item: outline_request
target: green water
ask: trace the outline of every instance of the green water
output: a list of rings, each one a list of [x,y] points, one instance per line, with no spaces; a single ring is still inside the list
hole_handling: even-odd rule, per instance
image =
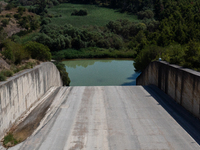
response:
[[[66,67],[66,69],[69,74],[69,76],[71,80],[70,86],[122,86],[120,85],[125,86],[135,85],[136,83],[136,79],[139,74],[134,72],[133,60],[117,60],[109,59],[93,60],[95,59],[89,60],[84,60],[86,59],[82,60],[75,60],[63,61]]]

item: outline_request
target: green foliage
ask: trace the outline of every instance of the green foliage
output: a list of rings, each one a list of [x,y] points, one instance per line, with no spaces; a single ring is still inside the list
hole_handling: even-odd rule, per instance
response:
[[[15,73],[19,72],[26,69],[31,69],[32,68],[37,64],[39,63],[35,62],[29,62],[24,64],[23,64],[19,66],[13,65],[15,66],[11,66],[11,70]]]
[[[57,52],[53,52],[53,59],[59,60],[66,59],[83,58],[133,58],[135,56],[136,52],[133,50],[115,50],[111,48],[109,49],[99,48],[95,47],[92,47],[88,48],[83,48],[79,50],[72,49],[68,49]]]
[[[5,27],[9,24],[9,20],[7,19],[3,19],[1,22],[3,27]]]
[[[17,11],[22,17],[23,13],[27,10],[23,7],[18,7]]]
[[[11,18],[12,17],[11,14],[6,14],[6,15],[7,18]]]
[[[16,35],[14,35],[11,37],[12,41],[13,41],[17,43],[20,43],[21,41],[20,37]]]
[[[42,25],[46,25],[50,23],[51,23],[51,19],[47,18],[44,18],[41,22],[41,27]]]
[[[2,73],[5,77],[9,77],[13,76],[14,72],[13,74],[13,71],[9,70],[2,70],[0,73],[1,75]]]
[[[149,19],[150,19],[154,17],[154,14],[152,10],[144,10],[146,11],[141,11],[137,12],[137,15],[139,19],[146,19],[144,18]]]
[[[188,44],[187,48],[185,52],[185,67],[192,68],[196,70],[200,69],[200,43],[195,41],[193,41],[191,40]]]
[[[30,54],[25,50],[21,44],[13,42],[14,41],[6,40],[3,44],[4,48],[5,47],[4,51],[2,51],[2,55],[7,59],[8,59],[14,63],[16,64],[20,64],[22,60],[28,59],[30,58]]]
[[[186,46],[182,46],[179,44],[171,44],[170,46],[166,47],[166,49],[165,53],[162,54],[161,57],[164,61],[165,60],[170,63],[175,64],[184,65],[185,61],[184,57],[185,57]]]
[[[134,60],[134,63],[135,71],[139,72],[144,70],[149,63],[153,60],[157,59],[158,61],[158,58],[162,55],[163,51],[164,51],[162,47],[154,46],[156,45],[150,45],[152,46],[148,46],[143,49],[137,56]]]
[[[14,14],[14,18],[18,19],[17,20],[21,19],[21,15],[19,14]]]
[[[75,27],[92,26],[96,25],[97,26],[104,26],[110,21],[114,21],[122,19],[127,19],[131,21],[135,21],[138,22],[137,16],[135,15],[130,15],[126,13],[120,13],[120,12],[116,10],[103,7],[99,7],[94,5],[76,4],[68,3],[64,3],[57,6],[51,7],[53,8],[48,9],[48,14],[50,14],[53,16],[58,16],[62,15],[62,17],[55,17],[51,18],[51,24],[57,25],[61,25],[70,24],[74,26]],[[75,9],[78,10],[88,10],[88,13],[89,15],[83,17],[81,16],[71,16],[71,14]]]
[[[10,133],[4,137],[3,145],[6,147],[14,146],[15,145],[19,143],[21,141],[19,141],[14,138],[12,133]],[[11,143],[8,145],[6,144]]]
[[[6,79],[6,78],[1,72],[0,74],[0,81],[5,81]]]
[[[29,42],[24,46],[26,47],[24,47],[26,51],[30,53],[31,57],[31,58],[43,61],[47,61],[51,60],[51,54],[49,48],[46,46],[45,46],[42,44],[35,42]]]
[[[65,65],[63,63],[59,62],[55,61],[57,62],[54,62],[54,63],[59,71],[60,72],[60,76],[61,76],[63,82],[63,86],[69,86],[71,81],[70,80],[69,76],[68,78],[68,73],[66,71]]]
[[[81,9],[82,10],[77,11],[79,10],[74,10],[74,12],[70,15],[74,16],[72,15],[77,16],[86,16],[88,13],[86,9],[85,10]]]
[[[10,3],[6,5],[5,9],[8,10],[10,10],[15,6],[11,3]]]

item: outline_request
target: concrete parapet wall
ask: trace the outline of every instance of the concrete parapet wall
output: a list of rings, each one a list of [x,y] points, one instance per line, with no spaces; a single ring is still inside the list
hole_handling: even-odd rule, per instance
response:
[[[60,77],[60,73],[59,72],[54,64],[49,62],[45,62],[37,66],[32,69],[29,69],[10,78],[6,81],[4,82],[0,82],[0,138],[2,138],[6,132],[13,124],[22,114],[27,112],[32,105],[37,101],[45,94],[47,90],[54,86],[62,86],[62,81]]]
[[[166,62],[162,61],[155,61],[151,63],[150,63],[147,68],[143,71],[137,79],[136,82],[137,85],[147,85],[151,84],[155,85],[165,92],[167,94],[172,97],[175,101],[181,105],[194,115],[200,119],[200,73],[190,69],[186,69],[176,65],[172,65]]]

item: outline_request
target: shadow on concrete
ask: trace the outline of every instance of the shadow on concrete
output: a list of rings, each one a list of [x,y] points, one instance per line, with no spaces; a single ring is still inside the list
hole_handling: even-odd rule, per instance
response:
[[[141,74],[139,73],[135,73],[131,75],[131,77],[126,78],[131,81],[130,82],[126,82],[120,85],[123,86],[129,86],[136,85],[136,78]]]
[[[161,105],[176,121],[196,142],[200,145],[200,120],[194,116],[184,108],[173,100],[171,97],[166,94],[161,90],[155,86],[154,85],[150,85],[148,86],[144,86],[144,88],[159,104],[157,105]]]

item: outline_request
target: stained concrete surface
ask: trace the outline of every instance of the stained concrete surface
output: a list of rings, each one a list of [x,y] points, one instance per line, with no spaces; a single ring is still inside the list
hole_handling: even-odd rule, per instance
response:
[[[31,69],[28,69],[24,71],[14,75],[14,76],[9,78],[7,81],[1,82],[0,83],[0,140],[4,136],[9,129],[15,124],[15,121],[19,120],[21,116],[31,109],[32,106],[39,101],[39,100],[50,88],[62,86],[62,82],[59,71],[58,70],[54,64],[49,62],[45,62]]]
[[[146,68],[138,77],[136,81],[137,86],[138,85],[142,85],[143,86],[152,84],[158,87],[167,94],[171,96],[174,100],[198,118],[200,119],[200,91],[199,93],[200,87],[200,72],[195,71],[191,69],[184,68],[180,66],[171,64],[167,63],[169,62],[161,61],[154,61],[149,64]]]
[[[34,133],[34,134],[21,144],[8,150],[91,150],[161,150],[199,150],[200,137],[199,120],[190,115],[185,109],[175,109],[175,103],[170,98],[157,88],[149,86],[148,87],[136,86],[108,86],[106,87],[97,86],[93,87],[68,87],[68,93],[64,92],[59,100],[60,105],[56,105],[56,111],[47,117],[48,122],[44,120],[45,124]]]

